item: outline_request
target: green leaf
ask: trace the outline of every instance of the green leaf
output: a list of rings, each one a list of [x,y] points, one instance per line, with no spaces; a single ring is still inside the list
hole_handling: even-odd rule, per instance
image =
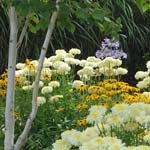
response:
[[[103,11],[100,9],[95,9],[92,13],[92,15],[93,19],[102,21],[104,17],[103,15],[104,15]]]
[[[104,17],[104,20],[108,22],[112,22],[110,18],[106,17]]]
[[[89,15],[87,10],[82,9],[78,9],[76,12],[77,17],[83,19],[87,19]]]
[[[72,23],[70,25],[70,29],[71,33],[74,33],[76,29],[75,25]]]
[[[36,33],[37,31],[35,27],[30,23],[28,25],[29,29],[32,33]]]
[[[31,19],[34,23],[38,24],[39,22],[39,18],[36,16],[32,16]]]

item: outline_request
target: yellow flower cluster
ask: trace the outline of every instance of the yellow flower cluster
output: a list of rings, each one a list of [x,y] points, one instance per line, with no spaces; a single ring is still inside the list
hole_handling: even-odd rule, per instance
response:
[[[84,109],[88,108],[88,105],[85,103],[80,103],[82,104],[78,104],[76,108],[79,109]]]
[[[77,125],[80,126],[86,125],[87,121],[86,122],[86,118],[84,118],[80,120],[77,120]]]
[[[0,96],[2,96],[6,94],[7,80],[7,71],[4,72],[4,73],[0,75]]]
[[[139,88],[138,88],[131,86],[127,83],[120,81],[115,80],[117,79],[107,79],[105,80],[100,82],[96,85],[88,87],[87,89],[88,95],[86,97],[87,100],[90,101],[97,101],[104,104],[110,103],[112,104],[125,102],[128,103],[143,102],[148,103],[150,102],[150,98],[143,95]],[[78,89],[76,90],[81,91],[83,90],[77,90],[79,89],[83,89],[83,85],[82,87],[78,87]],[[86,90],[85,87],[84,90]]]
[[[82,92],[83,92],[88,89],[88,86],[86,85],[82,85],[78,87],[76,87],[76,89],[77,91]]]

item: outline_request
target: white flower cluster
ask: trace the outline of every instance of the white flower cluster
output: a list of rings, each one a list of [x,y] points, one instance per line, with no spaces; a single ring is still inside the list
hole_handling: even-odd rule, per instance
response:
[[[55,55],[48,58],[45,57],[41,74],[40,81],[41,79],[39,86],[45,88],[42,91],[43,94],[52,92],[54,87],[55,86],[48,85],[44,85],[47,86],[48,87],[43,87],[46,80],[46,82],[51,80],[53,76],[62,75],[66,75],[70,73],[71,73],[73,68],[78,65],[79,66],[83,68],[77,71],[77,75],[79,76],[81,81],[85,82],[90,80],[92,76],[99,76],[103,75],[107,76],[111,76],[126,75],[128,71],[124,68],[119,67],[122,63],[122,61],[121,60],[112,58],[113,57],[108,57],[103,60],[99,60],[101,59],[94,57],[96,56],[90,56],[85,60],[80,60],[75,58],[76,55],[81,53],[80,49],[73,48],[68,51],[67,53],[64,49],[59,49],[55,51]],[[16,66],[17,69],[15,73],[17,78],[18,77],[23,76],[24,81],[22,81],[23,86],[22,84],[24,90],[28,90],[33,88],[34,84],[33,84],[29,81],[30,77],[28,76],[34,76],[36,75],[39,62],[36,60],[29,61],[27,58],[26,63],[18,63]],[[77,85],[77,82],[72,84],[74,88],[75,84]],[[27,83],[28,82],[27,86],[23,83]],[[83,85],[82,83],[79,84]],[[57,87],[59,86],[58,84]]]
[[[79,150],[150,150],[150,147],[148,146],[141,145],[139,146],[132,146],[126,147],[124,143],[122,143],[122,141],[116,137],[112,137],[108,136],[102,137],[99,136],[99,133],[95,127],[88,127],[88,128],[81,132],[74,129],[70,130],[68,130],[64,131],[61,135],[61,139],[57,140],[56,141],[56,142],[51,145],[53,146],[52,150],[71,150],[72,146],[74,146],[78,147]],[[145,139],[146,140],[147,140],[146,136]]]
[[[87,122],[92,123],[101,123],[106,124],[109,126],[118,126],[128,123],[126,122],[130,122],[132,119],[132,122],[140,123],[139,124],[144,126],[145,127],[150,126],[150,104],[140,103],[133,103],[129,105],[130,104],[121,103],[123,104],[118,104],[114,105],[111,109],[111,112],[107,113],[107,108],[104,106],[92,106],[89,110],[90,112],[88,116],[87,117]]]
[[[83,81],[79,80],[74,80],[72,84],[72,87],[74,88],[81,87],[79,86],[84,85]]]
[[[116,150],[115,147],[122,148],[124,147],[124,144],[118,139],[114,137],[105,137],[103,138],[99,136],[99,132],[93,127],[89,127],[82,132],[75,130],[74,129],[65,131],[61,134],[61,138],[63,139],[57,140],[53,145],[53,149],[51,150],[67,150],[71,149],[71,146],[75,146],[79,147],[79,150],[90,150],[94,148],[94,150]],[[63,146],[63,144],[65,148],[63,149],[61,149]],[[113,148],[113,149],[110,148],[114,147]]]
[[[140,71],[136,72],[135,77],[137,80],[140,80],[137,84],[136,86],[141,89],[146,89],[150,88],[150,62],[149,60],[146,64],[147,71]]]
[[[119,127],[121,125],[122,130],[130,131],[131,132],[139,128],[139,124],[145,127],[149,127],[150,123],[150,104],[141,103],[137,103],[129,104],[121,103],[123,104],[117,104],[108,111],[106,107],[101,105],[96,106],[96,105],[93,106],[89,109],[90,113],[88,117],[87,115],[87,121],[90,123],[97,123],[92,127],[88,127],[84,130],[82,132],[74,129],[64,131],[61,135],[61,139],[57,140],[56,141],[53,145],[53,146],[52,150],[71,150],[72,146],[78,147],[79,150],[132,150],[150,150],[149,146],[140,145],[135,147],[136,146],[130,146],[126,147],[124,143],[122,143],[120,139],[117,139],[117,137],[110,137],[111,135],[111,131],[113,126],[117,126]],[[148,142],[150,142],[150,132],[149,132],[144,136],[143,137],[143,141]],[[100,137],[100,136],[103,132],[104,133],[105,137]]]
[[[81,80],[90,80],[91,77],[96,76],[100,76],[102,75],[111,77],[109,76],[116,76],[123,75],[127,74],[128,70],[119,66],[123,63],[122,62],[120,59],[115,59],[111,57],[108,57],[103,60],[101,60],[93,56],[91,56],[89,57],[85,60],[81,60],[79,65],[84,68],[82,68],[76,73],[80,76]]]

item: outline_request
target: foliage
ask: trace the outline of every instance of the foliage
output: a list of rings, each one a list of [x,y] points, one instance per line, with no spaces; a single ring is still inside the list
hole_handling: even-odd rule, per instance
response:
[[[79,49],[70,49],[68,53],[61,49],[56,50],[56,55],[52,56],[48,58],[45,58],[43,72],[42,70],[38,101],[38,107],[39,107],[37,115],[30,132],[29,136],[23,149],[27,150],[38,149],[52,149],[52,144],[55,140],[60,139],[60,134],[66,130],[76,129],[80,131],[84,131],[87,127],[91,127],[91,123],[87,121],[86,117],[88,116],[89,112],[89,108],[94,105],[98,105],[107,106],[109,114],[111,108],[118,104],[128,103],[129,104],[141,102],[149,103],[150,101],[149,97],[143,95],[138,88],[133,87],[128,84],[124,82],[119,81],[115,79],[108,79],[113,77],[120,78],[119,76],[111,76],[111,68],[108,76],[108,72],[104,72],[103,75],[99,74],[95,74],[97,69],[94,70],[95,73],[93,74],[88,70],[87,66],[93,65],[93,68],[97,68],[92,64],[98,64],[100,60],[95,57],[89,57],[85,60],[79,60],[75,58],[76,55],[81,53]],[[15,110],[14,114],[16,127],[15,128],[15,137],[17,137],[20,133],[30,112],[31,106],[31,99],[33,83],[36,72],[38,61],[26,59],[25,63],[18,63],[16,66],[16,85]],[[135,140],[137,135],[144,132],[142,127],[140,127],[140,130],[136,130],[131,132],[123,130],[117,127],[111,129],[111,135],[116,135],[120,138],[128,145],[132,145],[141,144],[141,143]],[[0,141],[2,144],[4,134],[3,130],[4,126],[4,112],[3,108],[4,108],[5,97],[1,97],[1,108],[1,113],[0,118],[1,122],[0,131]],[[81,81],[83,76],[78,76],[79,80],[75,80],[76,73],[75,68],[80,65],[79,72],[84,70],[85,74],[91,75],[91,77],[86,80]],[[101,62],[100,68],[107,62],[108,64],[108,57]],[[68,70],[68,66],[65,64],[67,64],[72,68]],[[53,88],[48,88],[53,85]],[[66,67],[62,69],[63,66],[67,66]],[[5,75],[5,79],[7,78]]]
[[[123,29],[121,34],[125,35],[123,36],[121,36],[121,42],[124,50],[127,52],[128,56],[128,61],[127,65],[130,72],[131,73],[129,78],[133,78],[133,74],[143,66],[145,62],[146,61],[144,57],[149,51],[150,46],[148,40],[150,38],[149,35],[150,31],[149,26],[150,22],[149,21],[149,17],[150,15],[148,10],[144,15],[141,11],[137,5],[136,1],[124,0],[118,0],[114,1],[112,0],[108,0],[104,2],[109,8],[111,8],[113,16],[117,18],[120,17],[122,23]]]
[[[150,10],[150,3],[149,5],[150,2],[149,1],[141,0],[136,0],[136,2],[141,10],[144,12],[147,12],[145,11]]]

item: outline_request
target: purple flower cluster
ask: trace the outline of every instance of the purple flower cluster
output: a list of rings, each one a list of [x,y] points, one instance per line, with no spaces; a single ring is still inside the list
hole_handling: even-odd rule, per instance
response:
[[[123,51],[120,47],[120,45],[119,41],[117,41],[114,39],[105,38],[102,42],[99,50],[97,50],[96,55],[97,58],[104,59],[104,58],[109,57],[120,59],[127,59],[127,54],[124,52]]]

